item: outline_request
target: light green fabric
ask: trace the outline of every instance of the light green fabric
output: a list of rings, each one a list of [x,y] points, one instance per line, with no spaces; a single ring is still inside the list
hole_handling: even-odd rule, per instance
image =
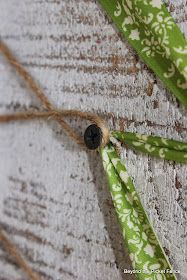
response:
[[[113,131],[110,135],[115,137],[119,140],[134,147],[134,148],[151,155],[165,159],[183,163],[187,163],[187,143],[183,143],[181,142],[154,136],[149,136],[138,133],[123,132]]]
[[[168,279],[172,280],[176,279],[169,264],[166,256],[161,247],[142,205],[133,183],[130,178],[125,167],[122,163],[112,144],[108,143],[105,147],[101,149],[101,154],[109,185],[112,197],[119,221],[132,263],[134,270],[138,270],[137,276],[139,280],[164,280]]]
[[[106,11],[120,30],[139,54],[165,84],[187,108],[187,43],[178,27],[161,0],[99,0]]]

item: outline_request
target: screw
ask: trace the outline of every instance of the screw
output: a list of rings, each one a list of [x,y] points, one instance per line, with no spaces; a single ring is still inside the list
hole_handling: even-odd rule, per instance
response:
[[[90,150],[94,150],[98,148],[100,145],[102,141],[102,133],[101,129],[96,125],[94,124],[87,127],[87,128],[84,135],[84,141],[86,145]]]

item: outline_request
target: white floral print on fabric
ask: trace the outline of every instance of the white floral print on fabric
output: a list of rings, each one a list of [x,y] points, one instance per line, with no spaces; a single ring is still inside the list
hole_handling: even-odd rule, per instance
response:
[[[153,7],[157,7],[155,8],[161,9],[161,8],[163,4],[164,3],[160,0],[152,0],[150,3],[150,5]]]
[[[101,154],[109,185],[114,204],[122,230],[123,234],[134,270],[146,270],[150,272],[149,274],[145,273],[138,273],[137,276],[139,280],[160,280],[160,279],[164,280],[168,279],[172,280],[176,280],[175,275],[171,273],[167,276],[167,274],[159,274],[153,271],[157,269],[162,270],[167,269],[172,270],[165,255],[150,224],[147,216],[141,203],[133,183],[130,178],[126,169],[122,163],[117,153],[109,142],[105,147],[101,149]],[[148,138],[145,135],[138,134],[139,139],[143,141]]]
[[[113,131],[112,133],[111,131],[111,136],[115,137],[119,140],[134,147],[135,148],[145,153],[164,159],[171,160],[179,162],[187,163],[187,143],[183,143],[181,142],[154,136],[149,136],[138,133],[122,132],[117,131]]]
[[[108,13],[125,36],[142,57],[158,76],[183,104],[187,107],[187,96],[186,92],[187,84],[187,43],[174,20],[161,0],[99,0]]]
[[[146,15],[142,13],[143,9],[142,9],[137,5],[133,7],[133,1],[129,0],[122,0],[122,3],[117,2],[117,10],[113,14],[119,17],[122,12],[122,8],[125,12],[126,16],[123,21],[122,26],[124,31],[130,31],[129,39],[134,40],[141,40],[141,44],[144,46],[141,51],[146,53],[147,57],[154,57],[156,54],[169,59],[171,55],[170,44],[170,37],[167,30],[172,30],[175,24],[171,16],[166,15],[165,11],[159,11],[162,7],[163,3],[161,0],[143,1],[144,5],[150,5],[150,9],[152,7]],[[168,67],[169,74],[163,73],[164,78],[171,78],[175,73],[175,67],[182,75],[186,80],[186,68],[184,65],[182,57],[180,60],[184,66],[181,65],[179,68],[179,63],[175,63]],[[181,83],[179,79],[177,82],[178,87],[186,88],[186,83]],[[182,48],[180,45],[178,48],[174,47],[171,49],[175,51]],[[143,23],[145,29],[142,33],[142,23]],[[158,8],[156,12],[154,8]],[[151,26],[147,27],[151,22]],[[185,54],[185,52],[181,52],[179,53]],[[135,25],[137,28],[133,29]],[[172,66],[172,73],[170,70]],[[186,49],[186,46],[183,47]]]
[[[131,30],[131,33],[129,37],[133,40],[140,40],[139,34],[140,36],[140,34],[137,28],[133,30]]]

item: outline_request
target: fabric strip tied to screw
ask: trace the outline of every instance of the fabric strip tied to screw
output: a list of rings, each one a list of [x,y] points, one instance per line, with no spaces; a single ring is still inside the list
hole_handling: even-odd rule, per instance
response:
[[[75,110],[65,110],[59,111],[54,108],[44,94],[39,88],[31,77],[23,68],[10,52],[8,48],[0,41],[0,48],[7,58],[10,63],[14,65],[29,87],[31,87],[48,111],[18,113],[13,115],[6,115],[0,116],[0,122],[5,122],[19,120],[28,120],[40,118],[54,118],[62,127],[67,133],[69,137],[81,146],[88,150],[87,146],[83,139],[75,135],[69,125],[65,122],[64,118],[74,116],[81,117],[96,124],[101,133],[102,138],[98,145],[95,149],[99,149],[100,151],[104,167],[107,177],[115,208],[132,263],[134,269],[142,272],[137,274],[138,280],[157,280],[176,279],[165,254],[159,242],[142,205],[133,183],[125,167],[122,163],[118,154],[115,149],[115,147],[112,143],[112,136],[123,142],[130,145],[134,148],[151,155],[164,159],[187,163],[187,144],[178,141],[152,136],[148,136],[137,133],[109,131],[101,119],[93,114]],[[31,278],[35,280],[39,278],[32,272],[24,262],[8,240],[4,238],[4,234],[0,230],[0,237],[17,261]],[[164,271],[166,273],[159,273],[155,270]],[[97,133],[97,129],[94,133]]]

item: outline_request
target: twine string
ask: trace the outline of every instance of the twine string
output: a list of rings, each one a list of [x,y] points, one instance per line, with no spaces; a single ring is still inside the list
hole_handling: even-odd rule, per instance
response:
[[[22,267],[29,277],[33,280],[39,280],[39,278],[37,274],[30,268],[28,266],[23,259],[19,253],[15,248],[13,245],[4,234],[0,228],[0,238],[3,242],[4,244],[11,254],[16,260],[18,264]]]
[[[72,129],[63,118],[66,117],[80,117],[86,120],[88,120],[95,124],[101,129],[103,138],[102,137],[102,142],[99,148],[103,147],[108,141],[109,137],[109,132],[103,121],[100,118],[93,114],[81,111],[75,110],[56,110],[54,106],[50,102],[43,92],[38,86],[34,80],[28,72],[24,69],[13,55],[5,44],[0,40],[0,49],[3,53],[9,62],[15,67],[18,72],[23,78],[28,86],[34,91],[40,100],[43,106],[46,107],[47,111],[31,112],[26,112],[14,114],[4,115],[0,115],[0,122],[4,122],[6,123],[10,121],[23,120],[30,120],[42,118],[54,118],[61,127],[66,131],[68,136],[75,142],[85,149],[89,150],[88,149],[85,144],[82,138],[76,135]],[[30,268],[28,266],[25,262],[12,243],[8,239],[4,234],[0,228],[0,238],[6,247],[10,252],[17,262],[24,270],[27,274],[32,280],[39,280],[39,276]]]
[[[13,55],[6,45],[0,40],[0,49],[6,57],[9,62],[15,67],[18,72],[23,78],[28,86],[34,91],[40,100],[43,106],[45,106],[48,111],[19,113],[14,115],[6,115],[0,116],[0,122],[7,122],[11,120],[34,119],[49,117],[53,117],[61,127],[65,130],[67,134],[71,139],[82,147],[88,150],[84,142],[82,137],[77,136],[72,129],[62,117],[68,117],[73,116],[82,118],[90,121],[94,123],[101,129],[103,137],[102,142],[99,148],[103,147],[108,141],[109,137],[109,132],[105,124],[100,118],[93,114],[81,111],[75,110],[66,110],[60,111],[56,110],[54,106],[50,102],[43,92],[38,86],[34,80],[31,76],[21,65]]]
[[[61,121],[63,116],[64,117],[69,117],[71,116],[80,117],[83,119],[88,120],[93,123],[97,125],[102,131],[102,133],[103,137],[102,142],[99,148],[103,147],[108,141],[109,136],[109,132],[102,120],[95,115],[83,111],[75,110],[51,110],[49,111],[28,112],[19,113],[15,114],[10,114],[0,115],[0,123],[3,122],[7,122],[21,120],[30,120],[44,118],[54,118],[59,124]],[[84,148],[88,150],[82,138],[77,136],[70,127],[64,120],[63,122],[63,129],[65,129],[68,135],[73,141],[77,143]]]

